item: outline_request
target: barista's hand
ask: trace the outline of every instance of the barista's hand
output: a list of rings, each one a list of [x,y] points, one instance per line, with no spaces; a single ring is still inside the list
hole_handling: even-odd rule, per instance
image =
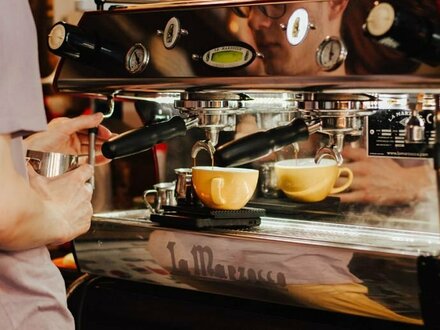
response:
[[[338,194],[342,203],[359,203],[363,204],[370,203],[380,205],[391,205],[408,204],[422,199],[424,190],[431,183],[430,174],[433,171],[427,166],[403,167],[394,160],[386,158],[376,158],[368,157],[365,149],[359,148],[353,148],[346,146],[342,153],[345,163],[344,165],[352,170],[354,175],[353,182],[348,191]]]
[[[48,229],[52,234],[51,236],[53,240],[50,244],[61,244],[67,242],[84,233],[90,228],[91,219],[93,211],[91,201],[93,190],[91,184],[87,182],[93,176],[93,167],[87,164],[84,164],[75,169],[56,177],[48,178],[40,175],[35,172],[32,166],[28,165],[29,182],[34,191],[39,195],[45,205],[44,212],[44,216],[48,219],[45,223],[56,223],[55,229],[53,225]]]
[[[27,149],[48,152],[57,152],[66,154],[83,155],[88,153],[89,142],[87,129],[91,128],[98,127],[98,132],[96,140],[96,164],[104,164],[110,161],[101,154],[101,149],[102,143],[110,138],[112,134],[106,127],[99,125],[103,119],[102,113],[98,113],[91,115],[83,115],[73,118],[60,117],[53,120],[49,123],[47,131],[37,133],[28,137],[25,141]]]

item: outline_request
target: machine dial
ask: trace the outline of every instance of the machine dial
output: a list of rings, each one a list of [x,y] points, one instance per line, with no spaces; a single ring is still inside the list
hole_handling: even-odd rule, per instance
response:
[[[332,71],[336,69],[343,63],[347,56],[347,50],[343,42],[339,38],[327,36],[319,46],[316,52],[316,59],[317,63],[323,70],[328,71]]]
[[[48,44],[49,48],[53,51],[58,49],[64,44],[66,37],[66,29],[63,23],[58,23],[53,26],[48,35]]]
[[[128,51],[125,58],[125,66],[127,71],[132,74],[143,72],[147,66],[149,62],[150,56],[149,52],[143,44],[137,43],[131,47]]]

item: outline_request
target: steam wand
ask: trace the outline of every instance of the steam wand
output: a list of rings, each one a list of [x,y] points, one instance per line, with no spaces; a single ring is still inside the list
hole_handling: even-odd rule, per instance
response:
[[[95,165],[95,160],[96,154],[95,150],[96,144],[96,136],[98,133],[98,127],[93,127],[95,128],[91,128],[88,130],[89,136],[89,143],[88,162],[93,168]],[[113,95],[108,96],[107,101],[108,110],[110,110],[105,114],[103,116],[104,118],[108,118],[112,116],[113,113],[115,108],[114,97],[115,93],[111,94]],[[94,176],[92,176],[89,181],[93,188],[95,187]]]

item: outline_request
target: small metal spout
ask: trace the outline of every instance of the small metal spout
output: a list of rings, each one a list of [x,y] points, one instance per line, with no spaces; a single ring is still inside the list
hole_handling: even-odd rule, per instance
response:
[[[313,134],[321,130],[322,128],[322,122],[319,120],[313,120],[309,122],[307,122],[307,124],[309,135]]]
[[[211,161],[213,166],[214,158],[215,148],[211,141],[207,140],[200,140],[202,141],[197,141],[193,146],[191,152],[191,156],[195,166],[196,164],[196,158],[198,154],[201,150],[203,150],[207,151],[210,155]]]
[[[191,116],[193,117],[184,118],[185,125],[187,129],[188,130],[193,128],[198,127],[198,117],[196,116]]]
[[[220,130],[218,128],[212,127],[209,127],[205,128],[205,135],[207,139],[213,147],[217,145],[218,143]]]
[[[406,124],[405,131],[405,142],[408,143],[422,143],[425,139],[425,129],[424,122],[419,115],[417,111],[418,110],[414,110],[408,120]]]
[[[341,154],[336,145],[329,145],[331,146],[326,146],[319,149],[316,154],[314,159],[316,164],[320,164],[319,163],[323,158],[327,158],[334,159],[337,163],[338,167],[339,166],[343,164],[343,158]]]

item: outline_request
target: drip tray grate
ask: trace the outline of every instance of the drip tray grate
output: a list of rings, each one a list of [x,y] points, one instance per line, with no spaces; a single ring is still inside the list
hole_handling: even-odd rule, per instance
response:
[[[150,216],[150,220],[157,223],[162,226],[185,229],[221,228],[246,228],[259,226],[261,222],[261,217],[265,215],[265,210],[260,208],[245,207],[239,210],[215,210],[207,208],[188,207],[180,206],[165,206],[163,214],[153,214]]]

